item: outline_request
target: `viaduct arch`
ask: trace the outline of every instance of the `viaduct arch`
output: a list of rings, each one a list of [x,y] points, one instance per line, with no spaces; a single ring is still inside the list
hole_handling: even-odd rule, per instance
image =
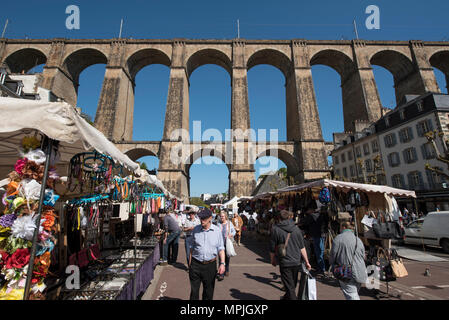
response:
[[[98,63],[107,64],[94,124],[123,151],[136,159],[144,155],[153,155],[159,158],[158,176],[172,193],[184,198],[189,198],[189,164],[173,163],[170,159],[172,151],[179,146],[196,151],[189,153],[186,159],[192,159],[201,154],[190,140],[171,134],[177,129],[189,130],[189,77],[195,69],[204,64],[215,64],[224,68],[230,75],[232,92],[231,107],[231,129],[248,132],[250,125],[247,72],[253,67],[260,64],[269,64],[279,69],[285,76],[287,141],[279,143],[275,146],[266,146],[257,141],[251,141],[250,135],[235,137],[228,143],[223,142],[220,150],[232,151],[232,161],[242,149],[244,162],[225,162],[229,169],[229,196],[250,194],[254,187],[254,161],[264,155],[275,155],[288,165],[288,173],[301,182],[320,178],[328,174],[327,157],[328,148],[323,139],[321,127],[312,79],[311,66],[319,64],[329,66],[340,74],[343,100],[344,126],[346,131],[352,131],[356,120],[375,121],[380,118],[382,108],[371,65],[383,66],[393,74],[397,102],[407,94],[423,94],[427,92],[441,92],[434,75],[433,68],[441,69],[449,83],[449,42],[336,40],[257,40],[235,39],[228,40],[152,39],[2,39],[0,41],[0,63],[15,73],[26,71],[39,64],[45,64],[40,85],[76,106],[79,74],[88,66]],[[151,64],[162,64],[171,68],[162,141],[132,141],[134,92],[136,74],[144,67]],[[200,150],[210,151],[212,146],[201,142]],[[221,159],[224,154],[216,150],[214,155]]]

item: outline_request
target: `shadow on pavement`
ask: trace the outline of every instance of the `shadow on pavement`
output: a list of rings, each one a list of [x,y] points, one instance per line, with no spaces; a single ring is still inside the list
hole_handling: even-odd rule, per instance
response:
[[[241,243],[249,250],[255,253],[261,257],[256,259],[258,261],[269,263],[270,263],[269,254],[269,238],[261,236],[255,236],[248,235],[244,237],[242,237]]]
[[[273,281],[273,279],[267,278],[266,277],[254,276],[248,273],[244,273],[244,275],[248,278],[271,286],[279,290],[281,290],[281,287],[274,285],[274,283],[282,284],[282,282],[280,281]]]
[[[240,290],[236,289],[230,289],[230,293],[232,297],[238,300],[267,300],[257,295],[250,293],[241,292]]]
[[[174,267],[181,270],[188,270],[187,266],[186,265],[182,263],[177,262],[172,264],[170,264]]]

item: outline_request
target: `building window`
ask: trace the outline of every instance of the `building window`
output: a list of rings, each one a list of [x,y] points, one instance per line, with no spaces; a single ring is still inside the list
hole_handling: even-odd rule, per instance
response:
[[[378,144],[377,140],[373,140],[371,144],[373,153],[376,152],[380,151],[379,150]]]
[[[400,165],[400,161],[399,154],[400,153],[395,152],[391,153],[387,156],[390,168],[391,167],[396,167]]]
[[[401,110],[399,113],[400,119],[403,120],[405,119],[405,110]]]
[[[367,172],[371,172],[373,169],[372,165],[372,161],[370,159],[366,159],[368,160],[365,160],[365,168]]]
[[[444,176],[438,174],[434,171],[428,170],[426,170],[427,178],[429,185],[429,189],[439,189],[441,188],[443,183],[446,183],[446,180]],[[441,171],[443,171],[442,168],[438,167],[434,168]]]
[[[403,155],[405,163],[413,163],[417,161],[418,160],[417,153],[415,148],[411,147],[412,148],[408,148],[403,151]]]
[[[377,177],[377,184],[380,185],[386,185],[386,178],[384,174],[378,174]]]
[[[363,147],[364,155],[369,155],[370,153],[369,148],[369,144],[364,144]]]
[[[429,142],[422,145],[421,144],[421,149],[424,160],[425,158],[426,160],[435,158],[436,156],[435,150],[430,142]]]
[[[393,187],[398,188],[403,188],[405,187],[405,183],[403,175],[399,174],[397,174],[392,176],[392,183]]]
[[[433,130],[432,122],[431,119],[429,119],[425,120],[420,122],[416,125],[418,136],[422,137],[428,132]]]
[[[337,169],[336,172],[336,176],[340,177],[340,169]]]
[[[339,157],[338,156],[334,156],[334,162],[337,166],[339,163]]]
[[[388,148],[390,148],[396,145],[396,136],[393,132],[392,134],[389,134],[384,137],[385,146]]]
[[[361,148],[360,147],[356,147],[355,151],[356,149],[356,155],[357,159],[359,157],[361,157]]]
[[[341,162],[344,163],[345,163],[346,159],[345,158],[345,153],[342,153],[341,156]]]
[[[409,189],[414,190],[412,189],[419,190],[423,190],[424,188],[424,186],[422,174],[420,171],[415,171],[408,173],[408,177]]]
[[[385,123],[387,127],[390,126],[390,121],[389,117],[385,117]]]
[[[423,111],[423,106],[422,101],[418,101],[417,103],[417,107],[419,112]]]
[[[347,156],[348,154],[348,159],[349,161],[353,160],[353,155],[352,151],[348,151]]]
[[[399,132],[400,142],[402,143],[406,143],[412,140],[413,138],[413,134],[411,126],[406,128],[402,129]]]
[[[343,175],[346,179],[348,177],[347,172],[347,168],[345,168],[347,167],[343,168]]]
[[[350,167],[350,171],[351,177],[354,177],[356,175],[355,168],[352,164]]]

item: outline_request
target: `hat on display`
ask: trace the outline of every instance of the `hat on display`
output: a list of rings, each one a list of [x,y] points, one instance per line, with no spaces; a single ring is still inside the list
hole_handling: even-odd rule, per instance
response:
[[[212,216],[212,212],[208,209],[204,209],[202,210],[198,213],[198,217],[201,219],[205,219],[210,217]]]

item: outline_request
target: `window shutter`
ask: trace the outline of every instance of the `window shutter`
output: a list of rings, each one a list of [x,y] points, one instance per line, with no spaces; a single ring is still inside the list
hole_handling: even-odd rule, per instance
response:
[[[427,179],[430,187],[432,190],[435,183],[433,175],[431,171],[430,170],[426,170]]]
[[[408,176],[409,189],[413,189],[414,188],[413,175],[412,173],[408,173],[407,177]]]
[[[424,145],[421,145],[421,150],[423,158],[424,159],[428,159],[428,156],[426,150],[426,144],[422,144]]]
[[[422,123],[419,123],[416,125],[418,136],[421,137],[424,135],[423,130],[423,128]]]
[[[396,137],[396,136],[393,132],[392,137],[392,146],[396,145],[397,142]]]
[[[427,119],[427,127],[428,131],[433,131],[432,119],[431,121],[431,119]]]
[[[389,147],[388,139],[388,135],[384,137],[384,142],[386,147]]]
[[[403,153],[404,162],[407,163],[409,163],[409,160],[407,154],[407,150],[409,149],[405,149],[402,153]]]
[[[403,175],[402,174],[398,175],[400,176],[401,188],[404,188],[405,186],[405,180]]]
[[[388,162],[390,167],[393,167],[392,160],[392,154],[390,154],[386,157],[388,158]]]
[[[419,187],[420,186],[422,188],[424,188],[424,182],[422,174],[419,170],[418,172]]]
[[[412,140],[414,139],[413,133],[413,131],[412,127],[408,127],[407,131],[408,129],[409,139]]]
[[[417,153],[415,148],[413,147],[411,148],[413,157],[413,162],[416,162],[418,159]]]

